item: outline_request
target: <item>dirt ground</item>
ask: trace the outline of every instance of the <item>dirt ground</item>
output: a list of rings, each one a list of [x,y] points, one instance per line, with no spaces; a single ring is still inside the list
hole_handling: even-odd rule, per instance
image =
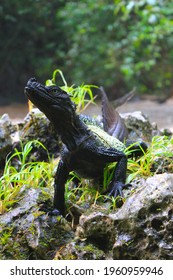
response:
[[[157,123],[157,124],[160,129],[164,128],[168,128],[172,130],[173,132],[173,98],[172,98],[163,103],[164,104],[159,104],[155,102],[146,100],[144,101],[139,101],[129,102],[120,107],[118,110],[121,113],[126,113],[136,111],[141,111],[148,116],[151,122],[153,122]],[[21,119],[25,117],[28,111],[28,107],[27,104],[15,104],[13,105],[0,107],[0,115],[5,114],[3,113],[8,113],[11,119],[15,122],[17,122]],[[91,115],[97,115],[101,112],[101,108],[100,104],[96,105],[92,105],[88,107],[85,113]]]

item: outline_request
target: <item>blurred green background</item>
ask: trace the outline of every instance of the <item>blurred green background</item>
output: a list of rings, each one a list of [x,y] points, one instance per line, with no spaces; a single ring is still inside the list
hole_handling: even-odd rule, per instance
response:
[[[173,1],[167,0],[140,0],[136,1],[104,0],[94,0],[77,1],[55,0],[50,1],[42,0],[9,0],[0,4],[0,105],[21,101],[27,101],[22,91],[29,77],[35,76],[43,82],[52,76],[52,72],[57,68],[61,69],[68,83],[78,85],[84,83],[104,86],[112,98],[119,96],[136,87],[139,95],[157,96],[159,100],[163,101],[173,93]]]

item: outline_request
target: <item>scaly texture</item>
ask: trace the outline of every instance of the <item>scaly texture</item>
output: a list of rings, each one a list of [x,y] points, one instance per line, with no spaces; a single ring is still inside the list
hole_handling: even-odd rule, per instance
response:
[[[65,202],[64,195],[65,183],[67,182],[70,171],[75,171],[80,176],[84,178],[92,178],[98,180],[98,182],[103,182],[103,172],[106,165],[113,162],[117,162],[113,177],[109,191],[109,195],[116,197],[118,195],[122,195],[122,190],[125,184],[127,164],[127,158],[123,151],[124,151],[125,147],[123,143],[117,139],[119,137],[124,140],[126,133],[125,125],[117,112],[113,110],[104,94],[104,100],[103,105],[106,109],[105,111],[103,107],[103,124],[107,122],[107,132],[103,131],[101,124],[97,123],[97,121],[88,117],[82,117],[75,113],[75,106],[67,93],[57,86],[45,86],[39,83],[35,78],[31,78],[28,82],[25,88],[25,92],[27,96],[47,117],[53,124],[59,135],[64,145],[61,154],[61,159],[58,166],[55,179],[54,207],[58,213],[65,215]],[[118,135],[117,137],[109,136],[109,122],[110,124],[111,135]],[[113,126],[112,119],[116,123]],[[86,125],[87,121],[91,124]],[[111,117],[111,122],[108,121]]]

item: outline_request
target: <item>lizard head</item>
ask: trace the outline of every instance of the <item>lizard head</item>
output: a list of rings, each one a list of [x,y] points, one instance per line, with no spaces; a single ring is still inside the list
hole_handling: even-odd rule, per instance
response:
[[[45,86],[39,83],[35,78],[31,78],[27,83],[26,87],[25,88],[25,93],[29,100],[41,111],[47,116],[47,118],[55,124],[57,124],[57,122],[64,122],[64,124],[68,122],[71,122],[75,113],[75,105],[71,100],[67,92],[64,91],[59,87],[55,85],[47,86]]]

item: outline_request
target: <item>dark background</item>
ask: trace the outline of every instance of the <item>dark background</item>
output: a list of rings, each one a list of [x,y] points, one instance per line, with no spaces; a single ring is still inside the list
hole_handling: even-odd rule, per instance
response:
[[[77,1],[55,0],[51,1],[41,0],[11,0],[0,3],[0,105],[10,104],[16,102],[27,102],[22,89],[30,77],[35,76],[42,82],[52,77],[53,71],[58,68],[62,71],[68,83],[77,85],[81,83],[103,85],[113,98],[127,92],[135,86],[138,92],[138,97],[147,95],[147,99],[154,95],[161,103],[172,95],[173,75],[173,2],[168,0],[162,1],[147,0],[131,1],[107,1],[95,0]]]

